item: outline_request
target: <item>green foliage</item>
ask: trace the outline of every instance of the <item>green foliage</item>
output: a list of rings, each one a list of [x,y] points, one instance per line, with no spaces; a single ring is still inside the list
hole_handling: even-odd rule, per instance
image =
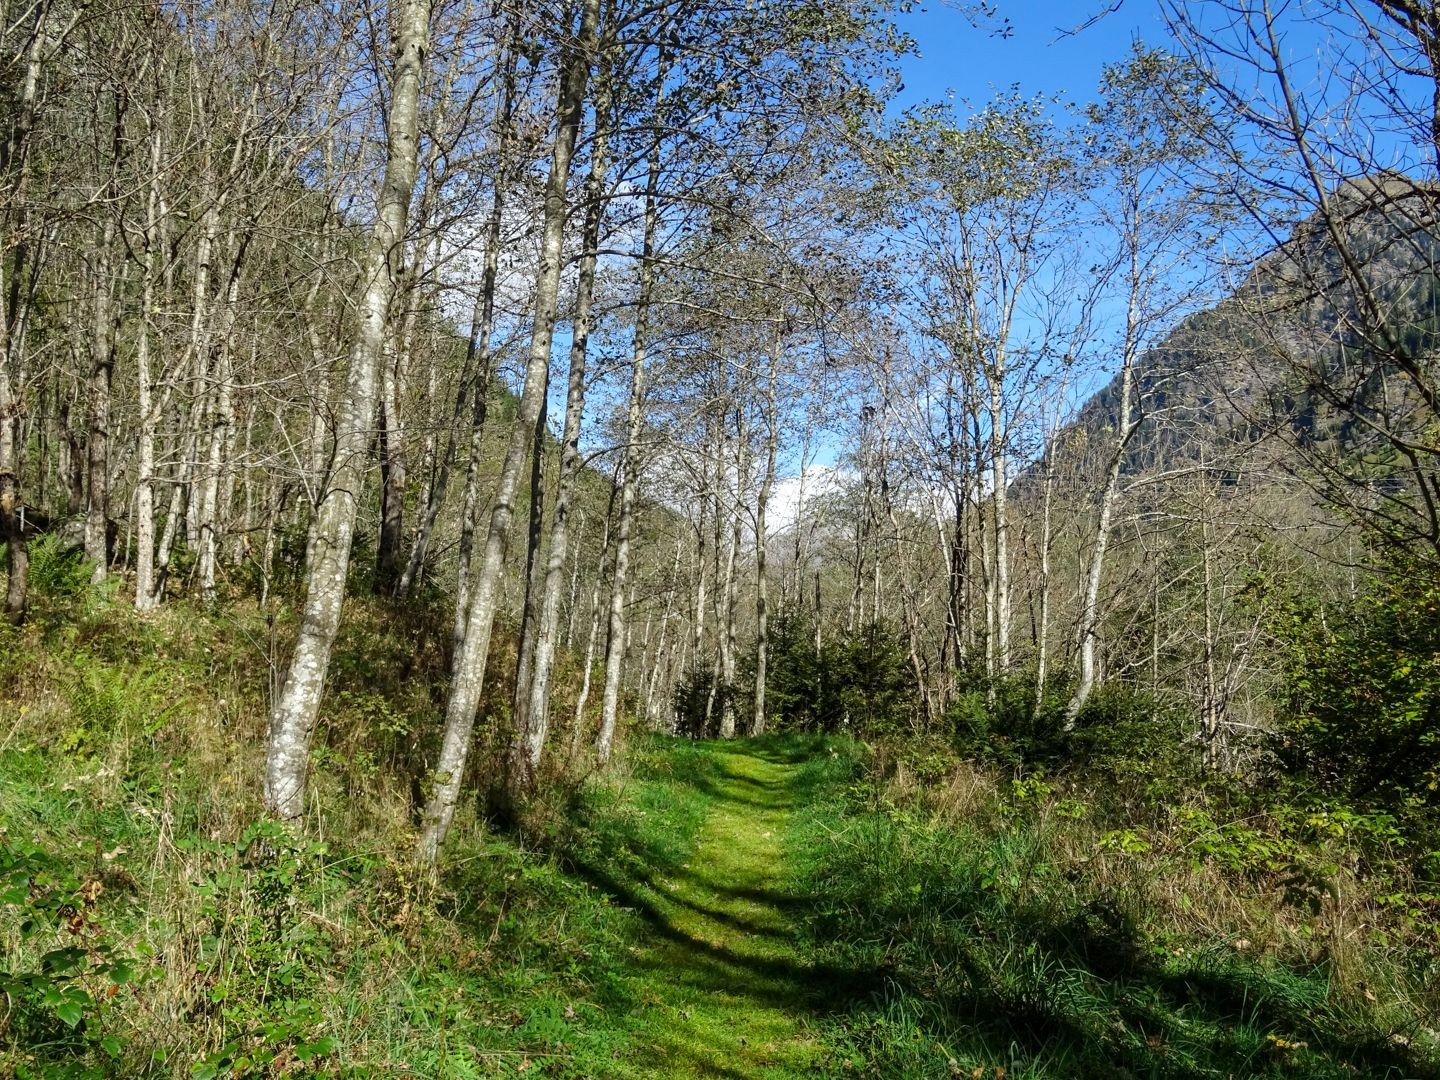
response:
[[[718,731],[720,720],[726,708],[734,704],[738,698],[735,687],[716,681],[713,664],[703,663],[678,682],[672,695],[677,733],[693,738],[713,737]]]
[[[960,753],[1007,767],[1052,766],[1066,757],[1067,741],[1063,728],[1067,686],[1053,681],[1048,684],[1038,710],[1036,706],[1034,677],[1032,673],[1019,672],[991,680],[980,670],[969,669],[959,674],[956,694],[942,721],[943,727]]]
[[[30,545],[29,588],[33,593],[58,601],[79,599],[89,588],[94,568],[93,564],[85,560],[83,555],[58,534],[50,533],[41,537]]]
[[[1048,681],[1037,708],[1034,673],[1024,671],[990,681],[982,672],[965,673],[941,726],[959,754],[1009,769],[1063,770],[1106,782],[1109,786],[1157,803],[1191,789],[1201,776],[1198,747],[1187,735],[1184,713],[1155,699],[1150,693],[1117,681],[1100,685],[1089,695],[1070,733],[1063,729],[1071,688],[1068,678]]]
[[[1096,687],[1082,707],[1067,745],[1066,755],[1080,773],[1118,791],[1132,793],[1152,804],[1174,800],[1194,791],[1202,780],[1202,766],[1199,744],[1193,739],[1184,712],[1144,691],[1116,681]]]
[[[835,1071],[877,1076],[1050,1078],[1292,1076],[1312,1078],[1420,1076],[1440,1067],[1440,1047],[1408,1035],[1391,1038],[1401,1022],[1375,997],[1340,992],[1337,968],[1302,955],[1258,957],[1248,941],[1177,929],[1166,905],[1185,904],[1191,925],[1206,902],[1201,893],[1170,900],[1160,886],[1168,876],[1190,873],[1175,859],[1264,861],[1257,836],[1192,818],[1171,833],[1144,835],[1134,827],[1100,833],[1091,852],[1074,853],[1072,836],[1086,813],[1047,782],[1033,777],[1014,781],[957,825],[910,798],[880,799],[863,785],[820,801],[804,813],[806,858],[800,890],[815,899],[805,932],[820,964],[876,971],[879,986],[868,1002],[835,1019],[829,1031]],[[1203,832],[1218,845],[1206,853],[1193,850]]]
[[[767,701],[776,729],[831,733],[843,731],[865,739],[910,730],[916,709],[914,676],[898,633],[881,623],[863,625],[854,634],[838,640],[822,642],[817,653],[813,625],[802,616],[790,614],[775,619],[767,664]]]
[[[205,990],[205,1006],[216,1011],[225,1033],[220,1047],[196,1063],[190,1073],[195,1080],[270,1076],[275,1062],[287,1058],[307,1063],[332,1052],[335,1041],[325,1033],[325,1013],[316,999],[323,986],[321,975],[334,960],[334,944],[310,912],[324,909],[326,897],[344,888],[344,879],[326,844],[300,837],[288,826],[266,819],[253,824],[234,844],[189,840],[181,845],[210,867],[195,887],[201,900],[200,911],[206,922],[198,939],[198,965]],[[367,869],[366,860],[349,860],[345,865],[352,875]]]
[[[1355,599],[1323,604],[1313,596],[1296,596],[1283,610],[1273,628],[1286,647],[1284,697],[1271,747],[1278,767],[1293,778],[1328,793],[1342,793],[1357,804],[1381,806],[1404,817],[1409,828],[1435,831],[1440,803],[1440,585],[1424,568],[1400,563],[1370,582]]]
[[[108,882],[126,884],[125,876],[101,863],[88,874],[37,844],[0,832],[0,912],[14,925],[20,944],[6,959],[6,969],[0,969],[0,991],[9,1006],[0,1019],[0,1066],[9,1051],[17,1077],[97,1078],[114,1074],[125,1055],[124,1026],[115,1019],[125,1001],[158,974],[141,951],[129,947],[112,927],[101,904]]]
[[[44,534],[29,545],[28,601],[34,615],[41,621],[52,622],[74,616],[91,617],[104,611],[113,601],[120,583],[112,577],[93,584],[94,563],[85,559],[69,530]]]

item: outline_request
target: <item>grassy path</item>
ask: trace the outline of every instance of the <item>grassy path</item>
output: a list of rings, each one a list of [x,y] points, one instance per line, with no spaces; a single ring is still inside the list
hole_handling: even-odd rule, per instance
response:
[[[798,766],[773,750],[753,744],[730,744],[715,752],[715,767],[705,782],[711,809],[690,862],[650,881],[645,912],[653,932],[634,949],[633,962],[625,976],[643,1007],[633,1016],[632,1043],[615,1063],[615,1077],[678,1077],[782,1078],[809,1074],[820,1051],[809,1023],[819,979],[805,967],[794,939],[790,913],[797,900],[787,892],[782,837],[797,795],[794,781]]]

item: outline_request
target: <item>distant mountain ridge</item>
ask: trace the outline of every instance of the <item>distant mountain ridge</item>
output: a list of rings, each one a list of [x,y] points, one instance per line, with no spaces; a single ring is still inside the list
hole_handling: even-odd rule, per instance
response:
[[[1137,363],[1136,379],[1144,421],[1129,446],[1122,468],[1127,475],[1182,467],[1239,450],[1248,451],[1273,437],[1293,450],[1322,447],[1351,456],[1384,452],[1382,431],[1421,438],[1430,414],[1419,411],[1372,331],[1371,301],[1378,301],[1382,326],[1406,352],[1429,370],[1440,355],[1440,187],[1385,175],[1351,182],[1331,195],[1331,209],[1344,244],[1343,252],[1318,212],[1299,224],[1288,239],[1257,262],[1242,284],[1225,300],[1185,318]],[[1105,448],[1120,419],[1119,375],[1084,403],[1061,443],[1087,449]],[[1355,288],[1346,258],[1361,270],[1370,296]]]

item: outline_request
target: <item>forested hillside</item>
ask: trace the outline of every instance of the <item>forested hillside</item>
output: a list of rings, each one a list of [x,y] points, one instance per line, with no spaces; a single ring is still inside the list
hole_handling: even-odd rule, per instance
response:
[[[536,7],[449,0],[0,0],[0,538],[8,586],[0,635],[0,1077],[1332,1077],[1440,1077],[1440,220],[1440,11],[1383,0],[1166,0],[1091,85],[918,100],[902,78],[935,53],[911,7],[860,0],[576,0]],[[1133,9],[948,8],[946,49],[999,50],[1037,17],[1083,42]]]

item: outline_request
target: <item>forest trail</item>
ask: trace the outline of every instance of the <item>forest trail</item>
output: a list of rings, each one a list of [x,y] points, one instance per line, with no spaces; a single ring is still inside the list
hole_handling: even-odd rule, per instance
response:
[[[652,933],[634,948],[634,961],[625,977],[635,981],[635,998],[645,1003],[635,1018],[634,1039],[613,1075],[631,1077],[673,1077],[780,1078],[809,1074],[821,1049],[809,1021],[823,975],[808,970],[802,959],[792,921],[797,898],[788,891],[783,834],[798,797],[795,781],[800,766],[767,746],[738,743],[717,754],[717,770],[704,781],[712,806],[692,859],[673,873],[652,879],[646,913]]]

